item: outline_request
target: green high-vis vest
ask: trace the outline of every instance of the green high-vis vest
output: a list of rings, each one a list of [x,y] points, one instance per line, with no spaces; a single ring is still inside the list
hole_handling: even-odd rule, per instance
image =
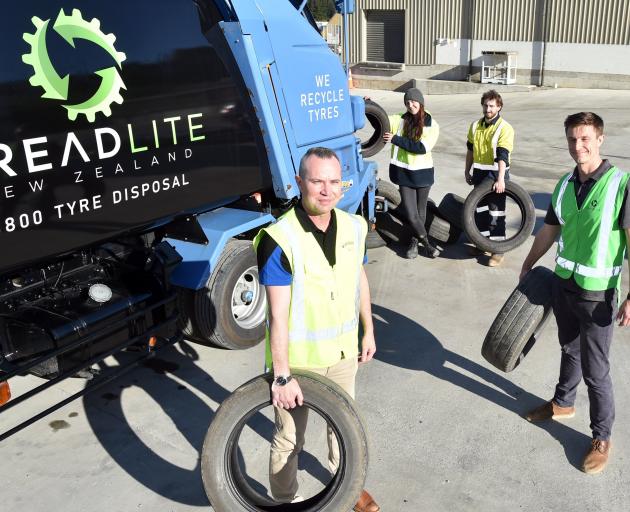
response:
[[[569,180],[573,173],[569,173],[558,182],[552,197],[552,205],[561,226],[561,234],[558,244],[555,273],[562,278],[567,279],[573,275],[577,285],[586,290],[599,291],[618,287],[626,248],[626,240],[625,231],[620,227],[618,222],[627,183],[630,176],[613,166],[595,183],[579,209],[574,191],[566,188],[574,186]]]
[[[357,357],[360,296],[360,278],[365,250],[367,224],[362,217],[335,209],[337,228],[335,249],[336,253],[335,265],[331,266],[314,236],[304,231],[296,215],[295,210],[291,209],[274,224],[263,229],[255,238],[254,245],[256,249],[264,231],[273,238],[285,254],[291,266],[292,273],[291,296],[288,321],[289,339],[289,366],[293,368],[319,368],[332,366],[341,360],[341,352],[347,357]],[[272,367],[269,326],[267,322],[266,343],[266,364],[268,368]]]

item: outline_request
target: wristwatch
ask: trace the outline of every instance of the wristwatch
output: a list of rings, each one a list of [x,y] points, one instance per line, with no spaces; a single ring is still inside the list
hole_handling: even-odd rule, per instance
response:
[[[280,375],[274,378],[273,385],[278,386],[284,386],[292,380],[292,376],[290,375]]]

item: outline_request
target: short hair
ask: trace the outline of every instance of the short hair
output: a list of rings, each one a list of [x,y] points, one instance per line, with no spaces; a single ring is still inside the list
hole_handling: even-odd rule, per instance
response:
[[[299,168],[299,174],[300,178],[304,179],[306,175],[307,170],[306,166],[306,162],[310,156],[315,156],[321,159],[335,159],[341,165],[339,158],[336,153],[332,150],[328,148],[322,147],[312,147],[304,154],[300,161]]]
[[[593,126],[598,136],[602,135],[604,131],[604,123],[602,118],[593,112],[580,112],[567,116],[564,122],[565,134],[568,133],[568,130],[577,126]]]
[[[502,108],[503,106],[503,101],[501,96],[496,90],[492,89],[487,91],[482,95],[481,100],[481,105],[483,105],[486,101],[491,100],[495,100],[498,106]]]

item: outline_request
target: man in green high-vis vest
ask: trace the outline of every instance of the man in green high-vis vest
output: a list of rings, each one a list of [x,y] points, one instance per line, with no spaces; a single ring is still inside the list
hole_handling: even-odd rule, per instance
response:
[[[570,155],[577,164],[574,170],[562,177],[555,188],[544,224],[536,236],[531,249],[522,266],[521,279],[557,240],[558,244],[553,286],[553,310],[557,321],[561,355],[559,379],[553,399],[530,412],[525,417],[532,422],[573,418],[575,414],[574,404],[578,385],[583,378],[587,386],[590,406],[590,427],[592,431],[592,441],[581,468],[588,474],[600,473],[607,464],[611,448],[611,434],[615,411],[612,383],[610,375],[609,353],[616,316],[621,326],[630,325],[630,293],[618,309],[621,273],[630,234],[630,206],[627,201],[629,176],[600,156],[600,148],[604,139],[602,118],[592,112],[580,112],[567,117],[564,126]]]

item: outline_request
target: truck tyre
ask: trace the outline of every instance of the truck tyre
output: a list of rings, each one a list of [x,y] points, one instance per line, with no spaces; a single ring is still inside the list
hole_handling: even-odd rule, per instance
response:
[[[480,250],[492,253],[503,253],[513,250],[525,242],[532,233],[536,218],[535,208],[532,199],[525,189],[512,181],[507,181],[505,194],[515,202],[521,211],[521,221],[519,229],[515,235],[505,240],[498,241],[490,239],[481,234],[475,222],[475,211],[481,200],[491,193],[494,182],[486,179],[482,184],[473,189],[466,199],[463,211],[463,228],[470,241]]]
[[[461,230],[463,229],[463,210],[465,199],[453,193],[447,193],[439,204],[438,209],[441,216],[454,226]]]
[[[505,372],[510,372],[521,362],[533,346],[551,313],[553,272],[545,267],[536,267],[527,274],[508,298],[493,322],[484,340],[482,347],[482,356],[495,367]]]
[[[295,370],[291,373],[298,381],[304,396],[304,404],[320,414],[334,430],[340,445],[340,468],[320,493],[300,503],[281,505],[254,490],[249,484],[239,464],[239,437],[247,421],[260,410],[271,405],[270,390],[272,375],[266,374],[255,378],[241,386],[220,405],[206,434],[201,454],[201,471],[204,488],[214,510],[218,512],[283,510],[284,511],[335,512],[352,510],[363,488],[367,472],[368,458],[368,445],[366,429],[351,397],[337,385],[326,378],[307,371]]]
[[[264,290],[259,281],[256,256],[250,241],[242,240],[231,240],[225,247],[205,287],[194,293],[194,334],[203,341],[228,349],[246,349],[258,344],[265,337],[265,327],[266,299]]]
[[[428,235],[439,242],[446,244],[453,244],[458,240],[461,234],[462,230],[445,219],[441,217],[439,210],[433,212],[430,223],[427,230]],[[427,218],[429,217],[427,212]]]
[[[368,140],[361,142],[362,156],[366,158],[374,155],[384,148],[386,143],[383,139],[384,133],[390,131],[390,125],[388,116],[384,109],[372,100],[365,100],[365,115],[368,121],[375,130]]]

